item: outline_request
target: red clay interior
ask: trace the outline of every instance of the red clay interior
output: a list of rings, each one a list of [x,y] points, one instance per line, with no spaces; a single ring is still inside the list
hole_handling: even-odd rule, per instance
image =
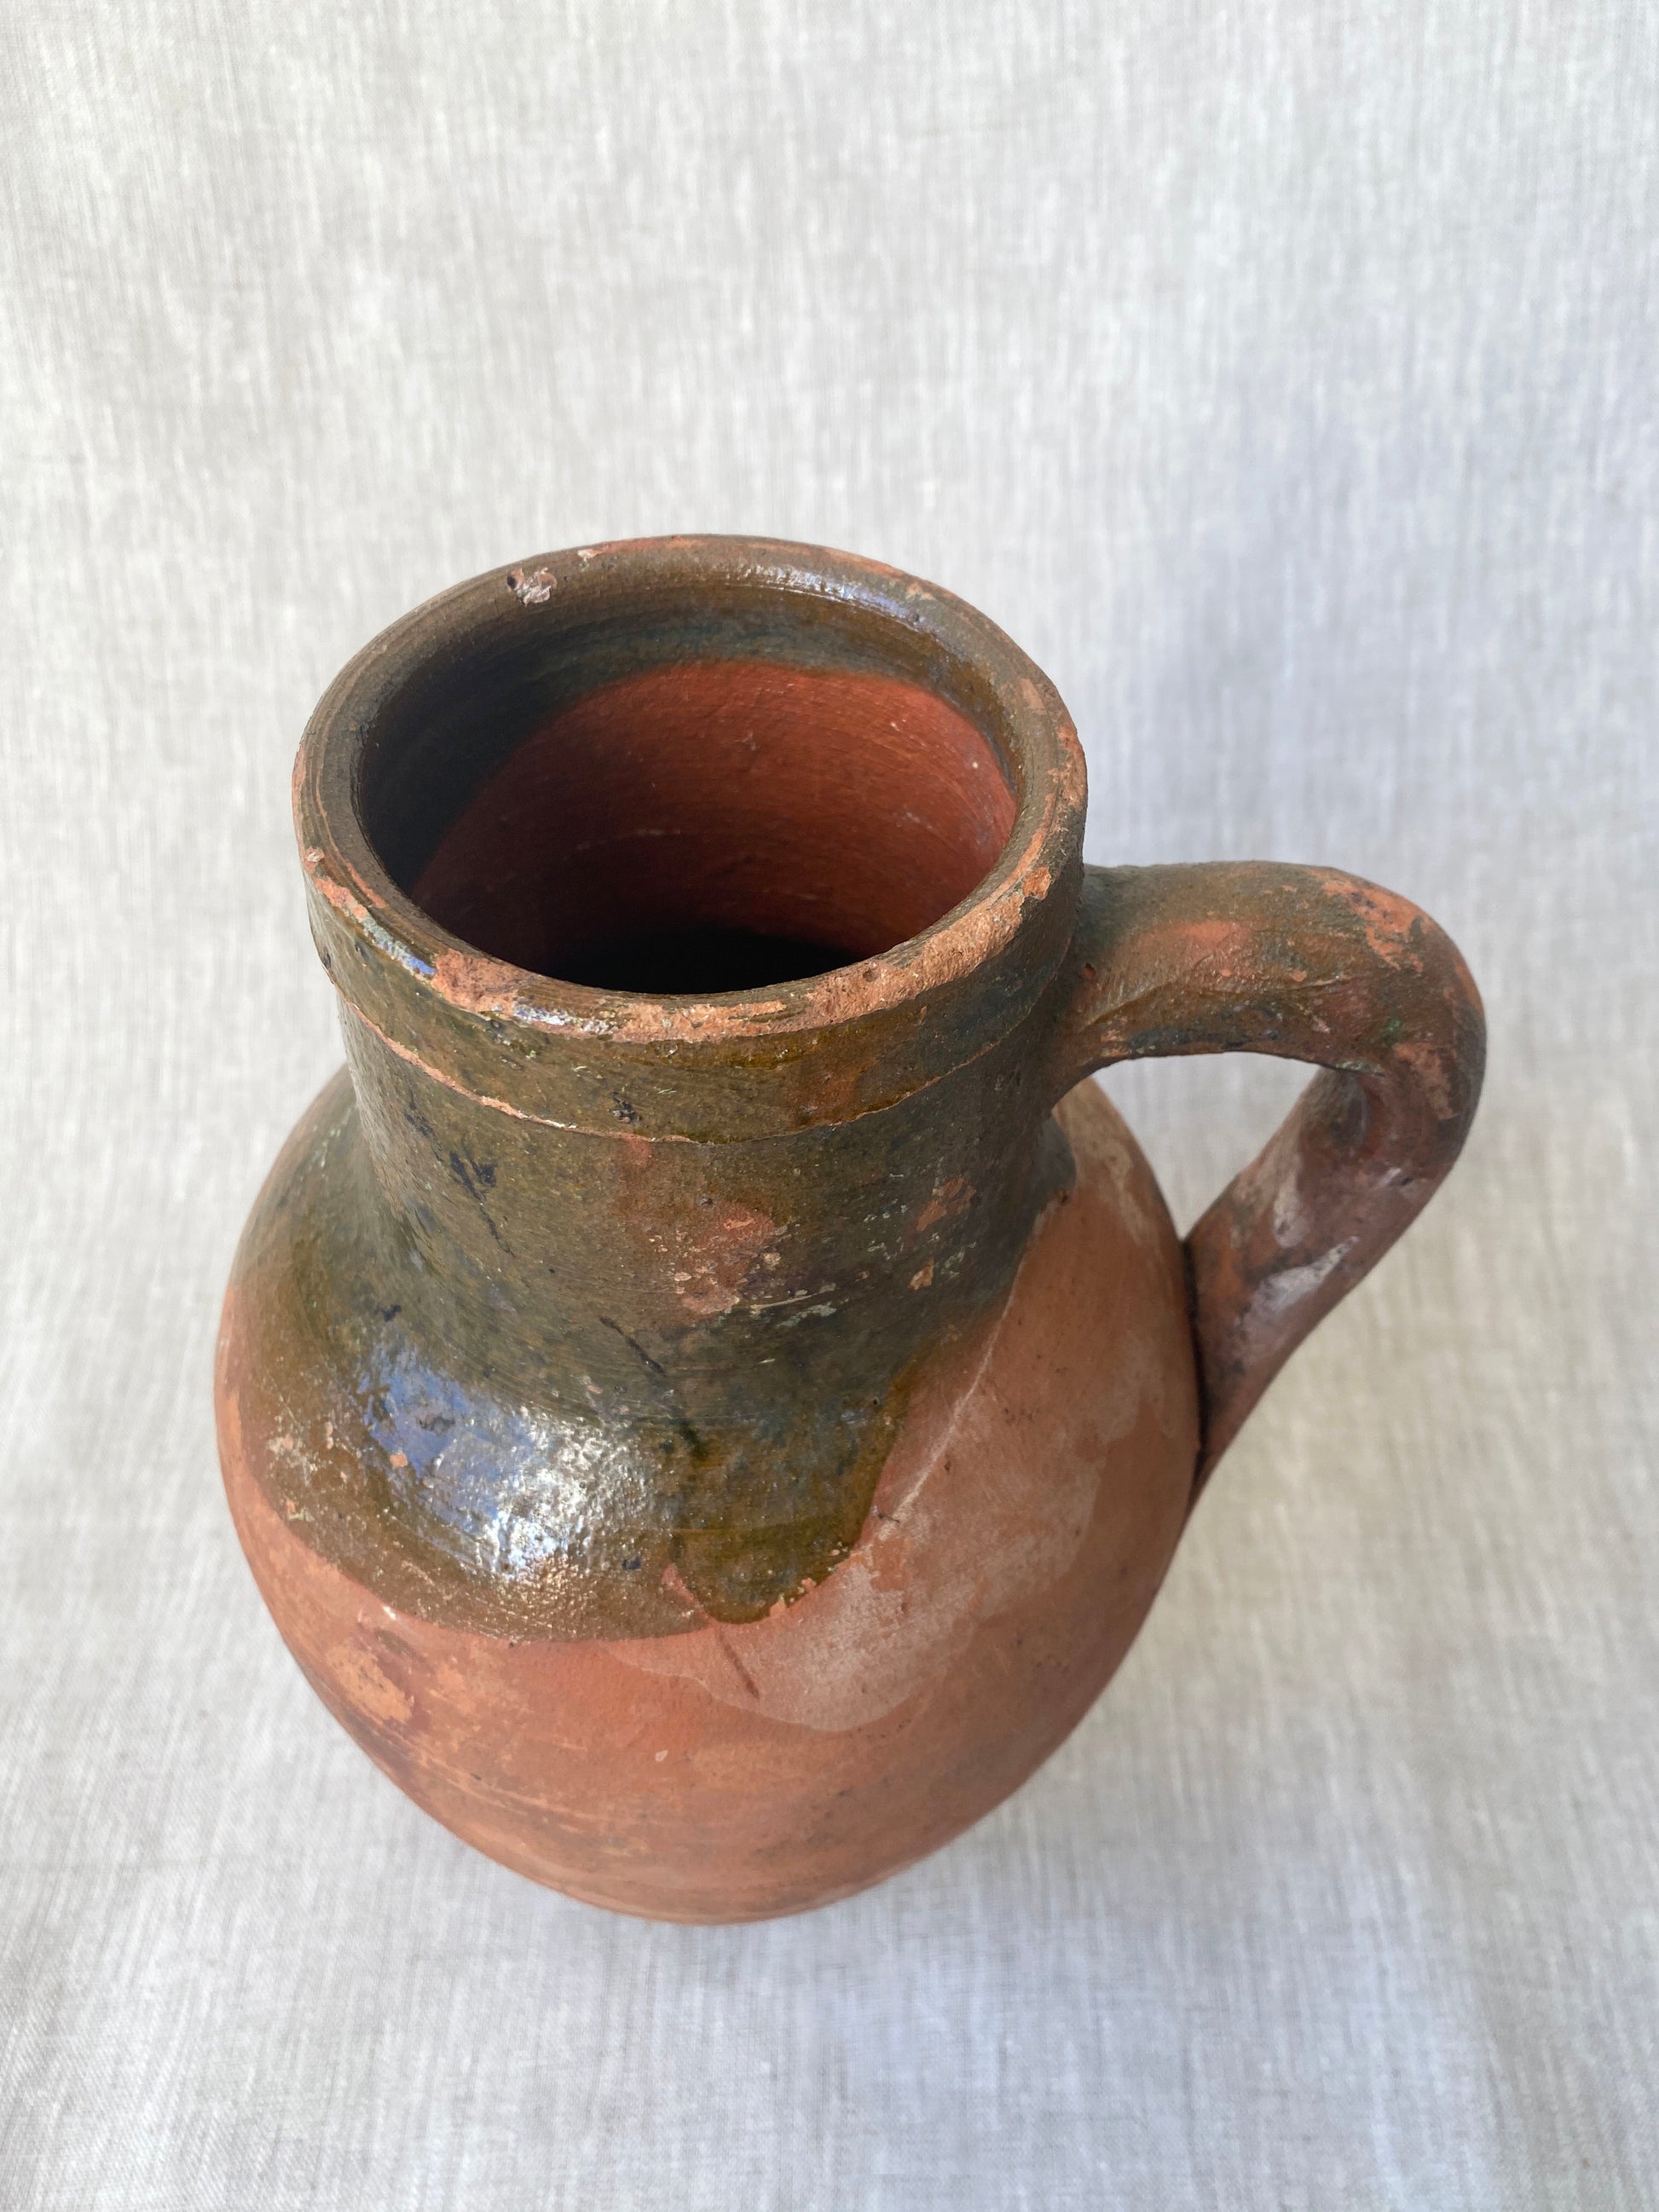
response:
[[[874,673],[822,672],[757,661],[706,660],[655,668],[602,686],[555,712],[482,786],[447,831],[412,890],[421,905],[452,933],[481,951],[559,980],[659,994],[754,988],[866,958],[921,933],[964,899],[991,870],[1012,832],[1017,802],[990,743],[960,711],[917,684]]]

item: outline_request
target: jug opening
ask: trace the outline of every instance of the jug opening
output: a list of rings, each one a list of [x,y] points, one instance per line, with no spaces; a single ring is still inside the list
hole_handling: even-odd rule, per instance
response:
[[[560,980],[610,992],[703,997],[761,988],[813,976],[853,963],[859,956],[849,949],[775,933],[711,926],[672,925],[617,938],[562,958]]]
[[[877,670],[808,666],[759,659],[695,659],[647,666],[536,710],[520,697],[507,708],[522,732],[468,792],[457,766],[431,777],[432,732],[422,747],[428,787],[459,793],[418,840],[425,856],[392,871],[432,920],[472,948],[554,980],[623,993],[703,996],[762,988],[867,959],[926,931],[969,896],[994,866],[1013,830],[1018,800],[997,749],[961,708],[917,682]],[[477,720],[453,723],[441,741],[477,755]],[[382,793],[397,780],[395,760],[375,776]]]

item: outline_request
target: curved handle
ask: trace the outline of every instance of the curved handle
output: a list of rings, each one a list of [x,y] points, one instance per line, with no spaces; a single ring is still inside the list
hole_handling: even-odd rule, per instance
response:
[[[1485,1023],[1478,991],[1455,946],[1431,920],[1402,898],[1356,878],[1316,867],[1221,863],[1086,870],[1057,1069],[1056,1097],[1089,1073],[1129,1059],[1245,1050],[1303,1060],[1322,1067],[1265,1149],[1224,1190],[1186,1239],[1200,1382],[1201,1437],[1194,1493],[1289,1355],[1408,1226],[1454,1164],[1474,1116],[1484,1064]]]

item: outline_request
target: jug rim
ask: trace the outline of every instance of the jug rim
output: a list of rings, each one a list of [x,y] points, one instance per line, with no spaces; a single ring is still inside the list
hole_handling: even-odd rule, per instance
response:
[[[395,621],[354,656],[319,701],[303,737],[294,773],[296,828],[313,895],[426,994],[453,1011],[540,1030],[666,1048],[746,1042],[838,1026],[965,986],[1027,932],[1042,907],[1076,877],[1086,785],[1084,756],[1070,718],[1052,683],[990,619],[946,590],[863,556],[786,541],[707,535],[618,541],[571,548],[490,570],[442,592]],[[969,894],[927,928],[872,956],[794,981],[698,995],[626,992],[565,981],[483,951],[447,930],[395,878],[365,819],[366,766],[398,715],[417,715],[423,687],[449,680],[473,658],[556,650],[559,638],[599,619],[656,621],[697,602],[777,625],[769,646],[822,634],[852,638],[912,670],[921,685],[961,707],[1000,756],[1012,778],[1017,811],[1002,850]]]

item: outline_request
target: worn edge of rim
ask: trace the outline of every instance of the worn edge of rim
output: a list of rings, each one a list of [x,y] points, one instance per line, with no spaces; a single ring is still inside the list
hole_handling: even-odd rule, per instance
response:
[[[862,556],[787,541],[701,535],[617,541],[527,556],[448,587],[396,619],[356,653],[330,684],[309,719],[294,767],[294,813],[307,875],[313,891],[447,1010],[541,1034],[663,1047],[752,1042],[805,1031],[838,1029],[960,982],[1012,943],[1029,908],[1048,897],[1070,854],[1069,825],[1079,838],[1087,786],[1084,757],[1068,713],[1050,680],[992,620],[949,591]],[[504,588],[532,620],[565,581],[598,580],[624,562],[637,568],[642,589],[683,590],[702,574],[760,597],[836,598],[923,634],[959,663],[968,657],[948,633],[956,626],[989,659],[1005,722],[994,738],[1019,750],[1024,787],[1007,843],[973,892],[924,931],[866,960],[787,984],[700,997],[617,994],[554,979],[486,954],[447,931],[397,884],[368,838],[356,798],[356,772],[366,731],[419,661],[464,646],[469,615],[495,611]],[[552,580],[546,600],[526,598],[520,579]],[[345,799],[342,819],[330,786]],[[917,620],[924,608],[944,620]],[[679,574],[668,563],[689,556]]]

